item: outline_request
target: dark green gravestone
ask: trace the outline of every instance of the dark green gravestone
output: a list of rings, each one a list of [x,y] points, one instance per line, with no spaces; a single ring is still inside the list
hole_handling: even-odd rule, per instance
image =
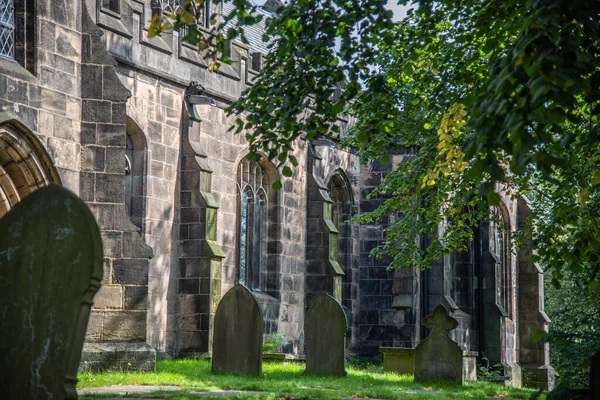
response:
[[[307,311],[305,325],[306,349],[306,369],[305,374],[309,375],[332,376],[343,376],[347,374],[345,370],[345,337],[348,326],[346,316],[342,307],[337,300],[328,295],[323,295],[313,302]]]
[[[59,185],[51,185],[40,189],[27,196],[0,220],[0,397],[4,399],[77,399],[76,376],[80,359],[93,296],[98,291],[103,272],[103,258],[101,237],[95,220],[87,206],[74,194]]]
[[[432,314],[423,319],[423,325],[431,330],[429,336],[418,345],[415,350],[414,382],[447,381],[458,383],[462,383],[463,365],[463,353],[461,349],[450,337],[448,332],[454,329],[458,326],[458,322],[447,314],[449,313],[443,305],[438,305]]]
[[[226,373],[240,375],[249,375],[260,376],[262,372],[262,358],[263,318],[261,310],[253,294],[243,284],[238,284],[228,291],[220,301],[215,314],[214,321],[212,367],[212,373]]]

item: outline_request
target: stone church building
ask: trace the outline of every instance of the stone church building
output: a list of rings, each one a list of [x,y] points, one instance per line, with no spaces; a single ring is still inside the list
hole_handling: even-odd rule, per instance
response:
[[[266,333],[278,331],[290,342],[283,350],[293,355],[303,355],[305,310],[317,296],[326,293],[340,299],[348,318],[347,350],[356,355],[377,355],[380,346],[415,347],[427,334],[419,322],[441,302],[460,323],[452,335],[462,348],[493,364],[501,364],[509,384],[547,387],[554,382],[546,345],[530,341],[535,330],[546,329],[541,268],[529,261],[530,250],[510,251],[506,232],[522,228],[529,209],[526,199],[506,199],[494,210],[507,229],[483,223],[468,251],[445,257],[425,272],[411,269],[388,271],[389,260],[370,258],[369,251],[382,242],[384,224],[359,226],[346,223],[352,215],[373,210],[383,201],[366,197],[394,165],[360,164],[356,155],[325,139],[296,144],[295,155],[301,165],[285,178],[269,160],[248,161],[245,137],[227,131],[234,122],[224,111],[258,75],[266,48],[260,41],[260,25],[248,29],[249,44],[230,43],[231,65],[222,65],[219,72],[209,72],[201,54],[177,32],[150,39],[146,28],[154,13],[172,13],[176,0],[0,0],[0,217],[30,192],[51,182],[62,184],[80,196],[89,206],[100,225],[104,246],[104,282],[96,298],[88,328],[83,367],[112,367],[153,368],[156,357],[181,356],[211,352],[213,317],[220,298],[238,281],[252,289],[262,306]],[[199,29],[209,29],[211,15],[230,5],[213,4],[206,8]],[[279,179],[284,187],[277,192],[270,185]]]

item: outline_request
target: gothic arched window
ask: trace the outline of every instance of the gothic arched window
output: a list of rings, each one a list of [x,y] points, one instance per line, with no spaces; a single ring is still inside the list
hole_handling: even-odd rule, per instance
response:
[[[238,207],[239,233],[238,237],[239,259],[239,282],[252,289],[263,289],[266,275],[266,268],[264,268],[266,249],[264,243],[266,239],[267,217],[268,207],[267,203],[269,186],[268,177],[259,163],[244,158],[238,166],[237,177],[239,203]]]
[[[350,208],[351,202],[349,198],[349,192],[346,182],[340,174],[335,174],[330,179],[327,186],[329,195],[333,203],[331,209],[331,219],[338,231],[337,237],[336,250],[337,261],[344,272],[341,281],[341,299],[342,305],[348,309],[352,309],[352,288],[353,282],[349,259],[351,250],[350,228],[347,221],[350,217]]]
[[[13,0],[0,0],[0,55],[13,60],[15,57],[14,18],[14,5]]]
[[[147,146],[145,137],[138,125],[130,119],[128,119],[127,126],[126,144],[125,153],[125,201],[130,219],[138,228],[143,229],[145,215],[146,177]]]
[[[510,251],[509,245],[510,243],[510,227],[502,211],[499,207],[491,207],[490,212],[490,232],[489,236],[490,240],[489,248],[495,262],[496,298],[497,305],[510,317],[511,313],[511,274]]]

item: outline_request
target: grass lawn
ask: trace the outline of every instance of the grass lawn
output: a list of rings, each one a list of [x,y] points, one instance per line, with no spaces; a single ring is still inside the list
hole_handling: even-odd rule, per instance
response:
[[[79,374],[78,388],[85,388],[118,385],[168,385],[192,387],[195,389],[183,389],[169,394],[166,398],[175,400],[198,398],[186,392],[229,390],[240,390],[268,392],[262,395],[251,394],[235,397],[249,399],[253,398],[270,399],[307,399],[311,398],[330,399],[338,399],[344,397],[390,399],[484,399],[488,398],[511,399],[527,399],[534,391],[526,389],[519,389],[487,383],[467,384],[462,386],[443,384],[429,384],[424,386],[413,382],[412,376],[383,373],[381,365],[347,366],[348,376],[344,378],[320,377],[303,376],[304,365],[292,363],[263,363],[263,377],[245,377],[226,375],[213,375],[210,371],[210,362],[205,360],[183,359],[182,360],[158,361],[155,373],[126,372],[108,372],[96,374],[88,372]],[[137,397],[152,397],[145,394]],[[103,398],[101,396],[84,398]],[[161,398],[165,398],[163,392]]]

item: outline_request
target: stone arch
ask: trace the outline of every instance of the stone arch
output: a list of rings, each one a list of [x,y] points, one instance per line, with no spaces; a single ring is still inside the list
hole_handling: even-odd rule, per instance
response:
[[[145,134],[136,122],[130,117],[128,117],[126,127],[126,159],[125,172],[126,176],[125,185],[125,201],[130,219],[143,233],[145,223],[146,209],[147,187],[146,183],[148,167],[148,142]]]
[[[511,220],[508,205],[501,200],[498,205],[489,205],[489,218],[481,225],[481,256],[479,294],[481,304],[479,313],[480,347],[485,364],[489,363],[490,367],[502,365],[498,372],[510,379],[518,379],[519,369],[516,363],[514,331],[516,327],[512,311],[514,299],[513,270],[513,262],[510,249]]]
[[[325,183],[332,202],[332,212],[331,219],[338,231],[337,236],[337,261],[344,273],[341,277],[341,305],[346,313],[350,328],[348,344],[351,346],[356,337],[356,322],[358,318],[358,290],[359,272],[357,267],[358,261],[354,253],[354,238],[357,234],[354,231],[355,227],[347,222],[352,216],[354,205],[354,200],[349,178],[343,169],[337,168],[328,174]]]
[[[42,145],[25,126],[14,120],[10,120],[0,124],[0,217],[10,210],[15,204],[34,191],[51,183],[61,183],[59,176],[52,163],[50,157],[44,149]]]
[[[490,252],[496,262],[495,274],[496,292],[496,302],[498,307],[510,318],[512,317],[512,301],[513,295],[511,283],[512,277],[510,241],[511,227],[510,216],[508,208],[504,202],[500,201],[499,205],[490,207],[489,240]]]

